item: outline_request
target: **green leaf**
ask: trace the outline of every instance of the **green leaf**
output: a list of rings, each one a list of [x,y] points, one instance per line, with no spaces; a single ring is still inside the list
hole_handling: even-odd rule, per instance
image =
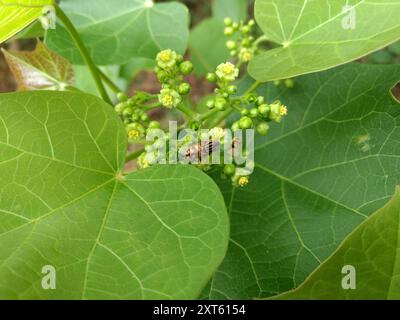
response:
[[[66,87],[73,84],[74,80],[74,71],[72,66],[67,60],[51,51],[39,40],[34,51],[8,51],[1,49],[11,70],[16,80],[19,90],[65,90]]]
[[[221,181],[216,178],[224,194],[231,218],[231,239],[227,256],[212,282],[209,297],[214,299],[223,298],[237,299],[271,296],[295,288],[335,250],[339,244],[352,230],[389,200],[400,180],[400,106],[393,98],[389,91],[399,78],[400,70],[399,66],[386,66],[351,64],[339,68],[316,74],[299,77],[294,88],[277,87],[271,84],[261,86],[257,93],[265,95],[267,101],[273,101],[279,98],[289,108],[289,114],[282,123],[273,125],[269,137],[257,137],[255,152],[256,167],[248,186],[242,189],[232,189],[230,181]]]
[[[400,214],[400,189],[398,188],[395,197],[384,207],[373,215],[362,224],[343,242],[335,253],[326,261],[297,289],[274,298],[283,300],[308,299],[341,300],[345,299],[360,300],[369,300],[400,299],[400,258],[399,254]],[[353,289],[343,289],[342,281],[345,285],[351,283]],[[345,277],[353,277],[352,281]],[[350,272],[346,269],[350,267]]]
[[[257,56],[249,65],[249,73],[256,79],[260,81],[266,81],[289,78],[300,75],[323,70],[354,60],[384,47],[400,38],[400,20],[397,15],[400,10],[400,0],[394,0],[386,1],[384,6],[379,2],[370,2],[363,0],[356,0],[352,1],[342,0],[317,1],[297,0],[278,1],[274,0],[256,0],[255,11],[256,20],[267,37],[281,46]],[[347,11],[343,9],[348,3],[355,11]],[[350,18],[354,23],[354,30],[352,25],[347,23]],[[354,20],[351,13],[354,12]]]
[[[64,92],[49,92],[40,91],[0,95],[0,299],[7,299],[179,299],[193,299],[197,297],[223,258],[227,245],[228,221],[222,197],[215,183],[199,170],[188,166],[161,166],[139,171],[125,176],[121,173],[127,149],[126,132],[119,118],[109,105],[90,95]],[[42,289],[42,267],[51,265],[56,268],[56,290]]]
[[[0,44],[9,39],[29,25],[37,19],[43,15],[42,10],[44,6],[53,4],[53,0],[0,0],[0,21],[2,22],[0,26]]]
[[[212,5],[212,9],[213,17],[219,20],[223,21],[227,17],[231,18],[232,20],[237,22],[241,20],[246,20],[248,15],[248,7],[249,5],[248,0],[214,0]]]
[[[184,5],[175,2],[155,4],[152,8],[147,5],[150,1],[142,0],[84,0],[66,0],[61,2],[61,7],[74,24],[88,49],[95,63],[100,65],[119,64],[127,63],[135,57],[155,58],[158,51],[168,48],[173,49],[180,53],[185,53],[188,39],[188,26],[189,22],[188,11]],[[83,64],[83,61],[71,38],[67,32],[61,25],[57,25],[57,30],[49,30],[46,39],[49,46],[57,52],[64,56],[74,64]]]
[[[190,33],[189,47],[193,62],[195,66],[195,71],[196,75],[201,76],[209,72],[214,72],[217,66],[230,58],[229,50],[227,49],[225,44],[228,39],[224,34],[224,26],[223,22],[213,19],[207,19],[200,24]]]

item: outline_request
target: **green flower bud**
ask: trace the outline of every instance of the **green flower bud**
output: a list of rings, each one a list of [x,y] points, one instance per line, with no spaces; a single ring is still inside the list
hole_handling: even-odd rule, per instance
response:
[[[259,106],[265,103],[265,98],[263,96],[259,96],[258,98],[257,96],[256,105]]]
[[[234,132],[240,130],[240,126],[239,121],[237,121],[233,123],[231,127],[231,130]]]
[[[224,31],[224,33],[226,36],[230,36],[233,35],[234,31],[235,30],[231,27],[226,27]]]
[[[229,93],[225,92],[221,95],[226,99],[230,98],[229,97]]]
[[[217,81],[217,77],[216,74],[212,73],[208,73],[206,77],[207,81],[212,82],[210,83],[214,83]]]
[[[227,101],[223,98],[217,98],[215,101],[215,106],[218,110],[222,111],[225,110],[227,103]]]
[[[226,46],[229,50],[233,50],[237,48],[237,45],[235,41],[230,40],[226,42]]]
[[[123,92],[119,92],[117,95],[117,99],[121,102],[126,102],[128,100],[128,96]]]
[[[236,170],[236,166],[233,164],[227,164],[229,165],[225,165],[224,170],[224,174],[227,176],[233,176],[235,174]]]
[[[259,113],[257,108],[253,108],[249,111],[251,112],[249,113],[251,118],[255,118],[258,117]]]
[[[268,116],[270,112],[270,108],[267,104],[263,104],[258,107],[258,112],[264,117],[268,117]]]
[[[280,80],[275,80],[274,83],[275,86],[280,86],[281,82]]]
[[[228,17],[227,16],[224,20],[225,27],[226,26],[231,26],[233,23],[232,19]]]
[[[259,134],[263,136],[267,135],[269,131],[270,127],[268,123],[266,122],[262,122],[258,124],[256,129]]]
[[[213,109],[215,106],[215,101],[212,99],[211,99],[207,101],[206,104],[207,108],[209,109]]]
[[[241,110],[241,114],[242,116],[246,116],[249,115],[249,110],[244,108],[244,109]]]
[[[251,118],[246,116],[244,117],[242,117],[239,122],[239,125],[241,129],[248,129],[252,127],[253,126],[253,122]]]
[[[134,120],[135,122],[140,120],[140,116],[137,114],[133,114],[131,118],[133,122]]]
[[[191,74],[194,68],[193,63],[189,61],[184,61],[186,62],[181,63],[179,68],[182,74],[187,75]]]
[[[122,113],[124,115],[122,116],[128,117],[133,114],[133,109],[130,107],[128,107],[124,109]]]
[[[184,57],[182,55],[178,54],[176,60],[178,64],[182,63],[184,61]]]
[[[125,108],[127,108],[129,105],[125,102],[121,102],[123,103],[120,103],[115,106],[115,111],[118,113],[116,114],[122,115],[123,112]]]
[[[233,23],[232,25],[232,29],[235,31],[239,29],[239,24],[237,23]]]
[[[140,118],[141,121],[146,122],[149,120],[149,116],[146,114],[142,114]]]
[[[239,53],[235,50],[231,50],[233,51],[230,51],[230,56],[234,57],[235,56]]]
[[[232,95],[237,93],[237,86],[234,85],[230,85],[227,89],[228,93]]]
[[[157,72],[157,77],[160,82],[163,83],[167,81],[168,81],[169,77],[168,73],[162,70],[161,70]]]
[[[251,94],[246,97],[247,102],[251,104],[256,102],[257,98],[255,95]]]
[[[246,25],[241,28],[241,32],[244,34],[246,34],[250,33],[251,29],[249,26]]]
[[[251,19],[250,21],[249,19],[248,25],[251,27],[255,26],[255,20]]]
[[[185,95],[189,94],[190,90],[191,92],[191,88],[190,84],[186,83],[183,83],[179,86],[178,91],[181,95]]]
[[[159,129],[161,126],[159,122],[157,121],[151,121],[148,126],[149,129]]]
[[[295,83],[293,79],[286,79],[284,82],[286,87],[290,89],[294,88]]]

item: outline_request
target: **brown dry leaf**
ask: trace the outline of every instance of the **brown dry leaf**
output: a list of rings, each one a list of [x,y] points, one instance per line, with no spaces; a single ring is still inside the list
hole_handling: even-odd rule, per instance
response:
[[[42,42],[38,40],[37,45],[34,51],[8,51],[1,49],[11,70],[15,77],[19,91],[36,90],[65,90],[68,86],[73,84],[74,80],[74,71],[72,65],[64,58],[49,50]]]

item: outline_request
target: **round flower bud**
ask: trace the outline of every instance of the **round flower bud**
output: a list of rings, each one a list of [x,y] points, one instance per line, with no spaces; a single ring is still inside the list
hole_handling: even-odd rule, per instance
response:
[[[182,74],[187,75],[191,74],[194,68],[193,63],[189,61],[185,61],[181,63],[179,68]]]
[[[211,82],[212,83],[216,82],[217,80],[217,76],[213,73],[208,73],[206,77],[207,81]]]
[[[255,118],[258,117],[259,113],[257,108],[253,108],[251,109],[249,114],[251,118]]]
[[[268,116],[270,111],[270,107],[266,104],[263,104],[258,107],[258,111],[263,117],[267,117]]]
[[[217,98],[215,101],[215,106],[218,110],[222,111],[225,110],[227,103],[227,101],[223,98]]]
[[[293,79],[286,79],[284,82],[285,86],[290,89],[294,88],[294,86],[295,84]]]
[[[209,109],[213,109],[215,106],[215,101],[212,99],[211,99],[207,101],[206,104],[207,108]]]
[[[169,77],[168,73],[162,70],[161,70],[157,72],[157,77],[160,82],[163,83],[167,81],[168,81]]]
[[[241,114],[242,116],[246,116],[249,115],[249,110],[244,108],[244,109],[241,110]]]
[[[246,25],[241,28],[241,32],[244,34],[246,34],[250,33],[251,29],[249,26]]]
[[[161,127],[159,122],[157,121],[151,121],[148,126],[149,129],[159,129]]]
[[[228,17],[227,16],[224,20],[224,24],[227,26],[231,26],[233,23],[232,19]]]
[[[262,96],[258,96],[256,101],[256,105],[259,106],[265,103],[265,98]]]
[[[124,115],[122,116],[128,117],[133,114],[133,109],[130,107],[128,107],[124,109],[122,113]]]
[[[253,126],[253,122],[251,118],[246,116],[244,117],[242,117],[239,122],[239,125],[241,129],[248,129],[252,127]]]
[[[235,174],[236,170],[236,166],[233,164],[227,164],[229,165],[225,165],[224,170],[224,174],[227,176],[233,176]]]
[[[119,92],[117,95],[117,99],[121,102],[126,102],[128,100],[128,96],[123,92]]]
[[[185,95],[189,94],[190,90],[191,92],[191,88],[190,84],[186,83],[183,83],[179,86],[178,91],[181,95]]]
[[[230,36],[233,35],[234,31],[235,30],[231,27],[226,27],[224,31],[224,33],[226,36]]]
[[[234,85],[230,85],[227,89],[228,93],[232,95],[237,93],[237,86]]]
[[[255,20],[251,19],[250,21],[249,19],[248,25],[251,27],[255,26]]]
[[[235,50],[231,50],[233,51],[230,51],[230,55],[233,57],[237,55],[239,53]]]
[[[239,121],[237,121],[233,123],[231,127],[231,130],[234,132],[240,130],[240,128]]]
[[[256,129],[259,134],[264,136],[268,134],[270,127],[268,123],[266,122],[262,122],[258,124]]]
[[[235,23],[232,24],[232,29],[235,31],[239,29],[239,24],[235,22]]]
[[[147,114],[143,114],[140,116],[140,120],[144,122],[147,122],[149,120],[149,116]]]
[[[226,46],[229,50],[233,50],[237,48],[237,45],[235,41],[230,40],[226,42]]]
[[[129,105],[125,102],[121,102],[123,103],[120,103],[115,106],[115,111],[118,113],[116,114],[122,115],[123,112],[125,108],[127,108]]]

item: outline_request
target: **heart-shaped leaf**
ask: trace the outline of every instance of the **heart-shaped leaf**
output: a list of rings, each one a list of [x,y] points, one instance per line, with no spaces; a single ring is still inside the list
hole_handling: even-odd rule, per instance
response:
[[[228,221],[222,197],[215,183],[199,170],[188,166],[161,166],[124,176],[121,171],[125,157],[127,144],[126,132],[115,112],[98,98],[84,94],[39,91],[0,95],[0,299],[160,299],[192,299],[197,297],[223,258],[227,245]],[[56,272],[55,290],[43,285],[43,278],[52,266]]]
[[[316,270],[298,289],[274,298],[282,300],[306,299],[363,300],[375,299],[373,300],[400,299],[400,259],[399,252],[400,216],[400,189],[398,189],[395,197],[384,207],[373,215],[348,236],[335,253]]]
[[[73,67],[67,60],[51,51],[40,41],[38,41],[35,50],[23,52],[19,51],[7,51],[2,49],[8,64],[15,77],[19,90],[41,90],[45,89],[50,90],[64,90],[68,85],[72,85],[74,81],[74,72]]]
[[[273,127],[269,136],[258,139],[255,154],[256,169],[251,177],[249,186],[243,189],[232,189],[230,182],[219,182],[229,208],[231,220],[231,240],[227,256],[212,282],[210,298],[248,298],[272,296],[296,287],[336,249],[339,244],[352,230],[389,200],[400,180],[400,106],[393,98],[389,91],[399,78],[400,68],[395,66],[376,66],[351,64],[331,71],[299,77],[293,90],[270,84],[261,86],[258,93],[265,95],[267,102],[280,98],[289,109],[289,114],[281,124]]]
[[[53,4],[53,0],[1,0],[0,3],[0,43],[4,42],[29,25],[37,19],[42,16],[43,12],[42,11],[44,6]]]
[[[84,0],[66,0],[61,2],[61,7],[73,22],[96,64],[104,65],[115,64],[125,64],[135,57],[154,58],[161,49],[171,48],[180,53],[185,53],[189,34],[188,27],[189,23],[188,10],[184,5],[174,2],[156,4],[148,0]],[[57,25],[57,30],[48,30],[46,41],[49,47],[65,57],[74,64],[83,64],[83,60],[68,33],[61,25]]]
[[[266,81],[289,78],[308,73],[324,70],[354,60],[374,51],[382,48],[400,38],[400,20],[398,16],[400,11],[400,0],[391,0],[384,3],[361,0],[331,0],[327,1],[309,0],[256,0],[255,11],[256,20],[268,38],[281,46],[257,56],[249,65],[249,73],[256,79],[260,81]]]

